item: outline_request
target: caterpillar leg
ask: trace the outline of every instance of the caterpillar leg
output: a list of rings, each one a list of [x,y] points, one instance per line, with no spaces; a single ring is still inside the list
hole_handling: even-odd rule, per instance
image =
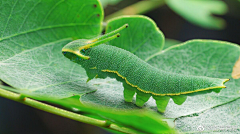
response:
[[[136,100],[136,104],[137,106],[142,107],[144,104],[145,103],[148,101],[151,96],[151,94],[140,92],[142,91],[137,90]]]
[[[174,103],[180,105],[186,101],[187,97],[186,95],[178,95],[176,96],[171,96],[172,100],[173,98]]]
[[[157,107],[159,112],[164,113],[167,105],[170,99],[170,97],[166,96],[154,96],[153,94],[153,97],[156,101]]]
[[[95,78],[100,78],[104,79],[107,78],[107,75],[101,72],[99,72],[97,77]]]
[[[212,90],[216,93],[219,93],[222,89],[223,88],[219,88]]]
[[[126,102],[132,102],[132,99],[136,91],[137,90],[133,87],[132,87],[125,82],[123,82],[124,92],[123,90],[124,94],[124,98]]]

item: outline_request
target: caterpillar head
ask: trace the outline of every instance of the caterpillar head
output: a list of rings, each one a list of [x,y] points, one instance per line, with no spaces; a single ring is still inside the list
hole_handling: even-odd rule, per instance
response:
[[[117,33],[123,29],[128,27],[128,24],[126,24],[121,27],[109,33],[99,37],[100,38],[90,39],[82,39],[76,40],[72,42],[69,43],[63,47],[62,52],[64,56],[68,58],[72,61],[76,62],[76,60],[88,60],[91,58],[88,56],[84,55],[85,50],[89,49],[90,48],[101,44],[109,41],[118,37],[120,37],[120,35],[121,34]]]

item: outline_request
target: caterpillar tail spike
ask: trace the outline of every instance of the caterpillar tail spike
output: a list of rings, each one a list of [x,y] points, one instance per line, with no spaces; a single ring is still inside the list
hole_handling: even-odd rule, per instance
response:
[[[136,106],[142,106],[146,103],[151,95],[156,101],[157,107],[159,112],[164,112],[168,103],[171,97],[175,103],[180,105],[186,101],[187,96],[191,96],[204,94],[209,93],[213,91],[218,93],[221,89],[227,87],[223,84],[230,79],[210,78],[212,77],[185,75],[167,72],[154,67],[150,65],[130,52],[120,48],[114,46],[102,44],[120,36],[119,32],[129,26],[126,24],[121,27],[109,33],[99,37],[92,39],[80,39],[69,43],[63,47],[62,51],[63,55],[72,61],[81,65],[85,69],[88,76],[90,80],[96,77],[96,74],[98,74],[98,78],[104,78],[109,77],[114,78],[118,81],[123,83],[124,90],[123,92],[125,101],[131,102],[133,97],[135,93],[137,93],[136,100]]]

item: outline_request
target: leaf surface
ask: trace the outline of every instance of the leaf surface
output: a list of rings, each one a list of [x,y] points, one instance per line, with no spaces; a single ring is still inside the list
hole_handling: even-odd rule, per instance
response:
[[[225,25],[225,21],[222,19],[218,17],[213,16],[212,14],[221,15],[225,14],[227,11],[227,6],[223,1],[217,0],[212,1],[200,0],[202,1],[194,0],[166,0],[167,5],[174,11],[190,22],[196,25],[198,25],[205,28],[214,29],[223,29]]]
[[[101,3],[103,7],[107,7],[107,5],[114,5],[120,2],[122,0],[100,0]]]
[[[165,42],[163,49],[163,50],[175,45],[177,45],[181,43],[180,41],[172,39],[166,39]]]
[[[238,99],[234,101],[224,105],[217,107],[204,111],[201,113],[190,116],[182,117],[175,120],[175,124],[177,129],[183,132],[188,133],[199,133],[197,132],[206,133],[239,133],[240,131],[240,124],[239,120],[240,118],[240,114],[239,110],[240,108],[239,103],[240,105],[240,99]]]
[[[129,26],[128,28],[119,32],[121,34],[121,38],[118,38],[111,41],[108,44],[122,48],[131,52],[136,55],[140,58],[144,60],[146,59],[146,57],[161,50],[162,50],[164,43],[164,37],[163,33],[159,30],[154,21],[147,17],[139,15],[136,15],[132,16],[122,16],[108,21],[108,24],[106,28],[106,33],[108,33],[116,29],[125,24],[128,24]]]
[[[2,10],[1,12],[0,37],[0,79],[10,85],[18,89],[17,92],[23,93],[43,99],[46,97],[60,98],[72,96],[74,94],[81,94],[97,90],[86,85],[86,77],[84,69],[67,60],[61,53],[62,47],[73,39],[80,38],[91,38],[100,34],[101,30],[101,23],[103,19],[103,15],[102,8],[97,0],[83,0],[79,1],[71,0],[66,1],[50,0],[43,0],[39,1],[31,0],[23,0],[19,1],[16,0],[12,1],[3,1],[0,6]]]
[[[1,67],[0,71],[1,75],[1,79],[12,86],[17,88],[17,92],[25,94],[29,96],[43,100],[45,97],[50,98],[63,98],[71,96],[75,94],[81,94],[94,91],[96,88],[90,86],[86,83],[87,77],[85,71],[82,67],[78,65],[73,63],[64,57],[61,52],[62,47],[71,40],[59,40],[61,41],[51,43],[32,49],[23,52],[12,57],[5,61],[0,63]]]

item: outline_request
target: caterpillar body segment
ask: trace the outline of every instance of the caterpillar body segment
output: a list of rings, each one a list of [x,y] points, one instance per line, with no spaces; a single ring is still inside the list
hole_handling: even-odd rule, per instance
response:
[[[87,74],[89,78],[88,81],[96,77],[100,78],[104,78],[108,77],[115,78],[119,81],[123,83],[124,91],[123,93],[125,101],[131,102],[133,97],[136,92],[136,106],[143,106],[146,101],[152,96],[156,101],[157,107],[159,112],[164,112],[168,103],[171,97],[176,104],[180,105],[186,100],[188,95],[195,95],[203,93],[213,92],[219,92],[222,88],[226,88],[223,84],[229,79],[224,79],[212,78],[201,76],[190,76],[173,73],[166,72],[153,67],[133,54],[127,51],[117,47],[103,44],[100,44],[106,42],[120,36],[114,31],[104,36],[92,40],[82,40],[82,39],[74,41],[66,45],[62,50],[63,54],[72,61],[78,63],[85,69]],[[117,30],[122,29],[128,27],[125,25]]]

